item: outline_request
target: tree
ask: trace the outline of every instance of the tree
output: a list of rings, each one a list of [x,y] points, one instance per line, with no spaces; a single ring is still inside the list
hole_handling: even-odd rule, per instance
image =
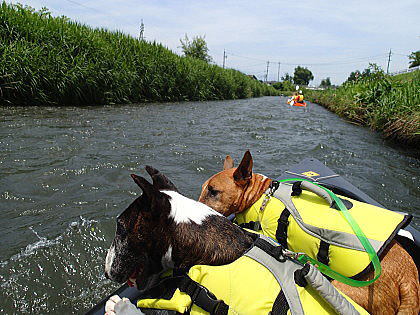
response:
[[[366,78],[370,76],[372,72],[370,68],[367,68],[362,72],[361,76],[362,78]]]
[[[409,66],[409,68],[412,68],[420,65],[420,49],[419,51],[413,52],[409,55],[409,59],[411,60]]]
[[[288,80],[282,82],[283,86],[283,91],[294,91],[295,89],[295,88],[292,82]]]
[[[212,60],[208,53],[209,49],[208,50],[207,44],[204,37],[198,36],[193,37],[192,41],[188,38],[187,34],[186,34],[184,39],[180,39],[181,45],[182,50],[185,56],[191,57],[202,60],[206,62],[211,62]]]
[[[351,72],[349,76],[346,81],[348,82],[355,81],[359,78],[361,77],[361,72],[358,70]]]
[[[309,69],[299,66],[298,65],[295,69],[293,78],[293,82],[296,84],[301,85],[308,85],[310,81],[314,79],[314,77],[312,73]]]
[[[331,86],[332,85],[329,77],[326,77],[328,78],[322,80],[320,84],[320,87],[326,88],[330,88]]]
[[[283,90],[283,82],[277,82],[272,85],[275,89],[279,90]]]
[[[376,77],[381,76],[383,75],[383,71],[377,64],[373,63],[369,63],[369,67],[363,70],[363,72],[362,72],[358,70],[351,72],[349,76],[346,81],[347,82],[356,81],[361,79],[365,79],[370,77],[373,75]]]
[[[282,78],[281,77],[282,81],[288,81],[292,83],[293,82],[293,78],[287,73],[286,72]]]
[[[289,81],[285,81],[281,82],[277,82],[272,85],[275,89],[282,91],[293,91],[294,89],[294,88],[293,84]]]

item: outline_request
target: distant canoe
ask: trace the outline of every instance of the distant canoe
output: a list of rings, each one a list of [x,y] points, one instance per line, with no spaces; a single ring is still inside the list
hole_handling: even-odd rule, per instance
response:
[[[293,103],[292,105],[291,103],[292,101],[288,100],[287,103],[292,106],[305,107],[307,107],[307,103],[305,102],[300,103],[298,102],[293,101]]]

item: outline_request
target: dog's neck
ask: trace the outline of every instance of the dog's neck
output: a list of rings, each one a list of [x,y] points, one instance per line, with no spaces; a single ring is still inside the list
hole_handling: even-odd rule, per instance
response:
[[[174,265],[181,268],[199,264],[210,265],[224,265],[232,262],[240,257],[251,247],[253,240],[240,229],[223,218],[217,216],[213,216],[206,219],[201,226],[189,224],[181,224],[176,227],[176,237],[173,243],[173,257]]]
[[[178,268],[184,268],[199,264],[212,265],[223,265],[234,261],[244,254],[246,250],[252,246],[253,239],[248,235],[244,231],[216,212],[203,204],[184,197],[176,193],[172,193],[171,204],[171,212],[170,216],[174,219],[174,227],[173,232],[169,240],[169,247],[168,251],[162,259],[162,265]]]
[[[272,182],[272,180],[261,174],[253,173],[252,177],[249,184],[244,188],[243,195],[243,201],[240,203],[234,213],[239,213],[251,207],[263,194],[269,187]]]

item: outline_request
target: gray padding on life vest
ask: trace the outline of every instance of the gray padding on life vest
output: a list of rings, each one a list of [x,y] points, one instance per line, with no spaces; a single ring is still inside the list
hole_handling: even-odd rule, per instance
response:
[[[338,314],[343,315],[356,314],[360,314],[350,302],[342,296],[330,282],[311,264],[309,271],[304,277],[309,285],[329,304],[330,304],[333,309],[335,309]]]
[[[326,200],[330,206],[331,207],[333,203],[333,200],[331,196],[323,189],[310,182],[304,181],[302,181],[301,184],[301,188],[304,189],[308,190],[312,192]]]
[[[303,308],[301,303],[299,294],[296,288],[296,285],[294,279],[294,271],[301,268],[299,265],[287,259],[285,262],[280,262],[268,254],[258,247],[254,246],[245,255],[260,263],[270,271],[276,279],[280,286],[283,291],[290,308],[291,314],[304,314]],[[263,238],[268,241],[266,237]]]
[[[293,217],[302,230],[311,235],[332,245],[339,246],[344,248],[353,249],[365,252],[366,251],[357,236],[353,234],[321,228],[305,223],[302,218],[299,212],[296,208],[291,198],[292,186],[283,184],[280,184],[278,188],[274,193],[273,196],[281,201],[290,212]],[[368,240],[377,253],[382,246],[383,242],[371,239]]]

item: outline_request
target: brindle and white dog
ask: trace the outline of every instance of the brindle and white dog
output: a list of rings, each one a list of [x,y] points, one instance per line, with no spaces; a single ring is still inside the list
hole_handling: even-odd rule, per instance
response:
[[[115,237],[106,257],[105,274],[107,278],[120,283],[127,281],[134,282],[139,289],[146,289],[155,283],[160,273],[173,267],[184,268],[199,264],[214,265],[222,265],[230,263],[242,256],[253,243],[253,239],[224,217],[206,205],[185,197],[179,193],[174,185],[162,174],[152,167],[145,167],[153,180],[153,185],[144,178],[136,175],[131,175],[143,192],[117,219],[117,225]],[[119,297],[114,296],[107,303],[106,308],[107,314],[115,314],[116,305],[123,303]]]

